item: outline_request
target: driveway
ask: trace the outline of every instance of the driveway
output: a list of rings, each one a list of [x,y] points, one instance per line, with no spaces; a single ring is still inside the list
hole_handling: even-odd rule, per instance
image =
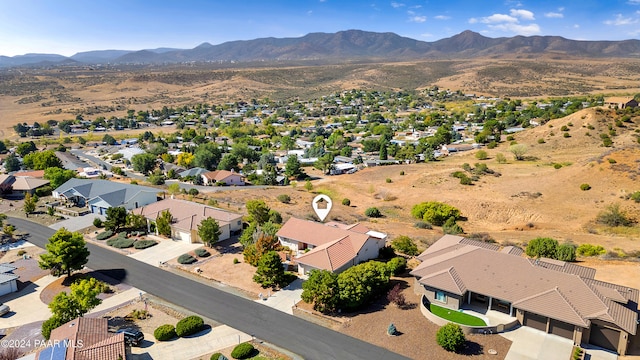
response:
[[[573,347],[573,341],[562,337],[550,334],[525,326],[521,326],[515,330],[499,334],[513,342],[504,360],[565,360],[570,359]]]
[[[154,246],[135,253],[128,256],[142,262],[155,266],[159,266],[159,263],[168,261],[197,248],[202,247],[202,244],[192,244],[181,241],[177,241],[159,238],[154,238],[154,240],[158,241],[158,244]],[[153,239],[153,236],[149,237]]]
[[[302,286],[302,279],[297,279],[284,288],[272,294],[268,291],[263,292],[263,299],[254,300],[257,302],[288,314],[293,315],[292,307],[301,300]]]
[[[102,215],[90,213],[83,216],[73,217],[56,223],[49,226],[52,229],[57,230],[63,227],[72,232],[78,231],[86,228],[93,225],[94,218],[99,218],[104,221],[106,217]]]

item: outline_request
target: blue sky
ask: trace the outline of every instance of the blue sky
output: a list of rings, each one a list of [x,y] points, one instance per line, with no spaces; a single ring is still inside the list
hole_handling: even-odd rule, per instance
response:
[[[389,32],[424,41],[433,41],[451,36],[468,29],[490,37],[505,37],[517,35],[557,35],[579,40],[620,40],[640,37],[640,0],[523,1],[505,0],[500,1],[422,0],[313,0],[309,1],[301,0],[180,0],[173,1],[155,0],[0,0],[0,55],[10,56],[28,53],[55,53],[69,56],[81,51],[112,49],[136,50],[163,47],[192,48],[204,42],[215,44],[236,40],[246,40],[265,37],[299,37],[311,32],[333,32],[352,29],[380,32]]]

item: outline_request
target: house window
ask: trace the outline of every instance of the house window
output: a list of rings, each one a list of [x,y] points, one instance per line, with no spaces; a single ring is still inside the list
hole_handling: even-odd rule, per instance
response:
[[[436,291],[435,294],[435,300],[445,303],[446,303],[447,299],[447,297],[444,292],[440,291]]]
[[[241,225],[241,220],[238,220],[237,223],[237,225]]]

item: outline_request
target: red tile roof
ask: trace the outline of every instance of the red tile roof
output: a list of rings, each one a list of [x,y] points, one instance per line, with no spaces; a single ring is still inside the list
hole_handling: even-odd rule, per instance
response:
[[[68,342],[66,360],[115,360],[120,356],[124,359],[126,354],[124,334],[114,334],[108,332],[108,320],[105,318],[91,318],[79,317],[51,331],[50,341]]]

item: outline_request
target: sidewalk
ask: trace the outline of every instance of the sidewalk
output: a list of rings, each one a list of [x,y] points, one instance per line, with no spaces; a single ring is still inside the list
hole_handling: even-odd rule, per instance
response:
[[[139,298],[141,293],[144,295],[145,293],[136,288],[131,288],[107,298],[102,301],[100,305],[91,310],[89,313],[90,314],[106,310],[123,305],[128,302],[130,302],[137,298]]]
[[[271,294],[270,297],[268,291],[263,293],[265,300],[254,300],[257,302],[273,308],[291,315],[293,315],[292,307],[301,300],[302,286],[302,279],[297,279],[286,287],[277,292]]]

